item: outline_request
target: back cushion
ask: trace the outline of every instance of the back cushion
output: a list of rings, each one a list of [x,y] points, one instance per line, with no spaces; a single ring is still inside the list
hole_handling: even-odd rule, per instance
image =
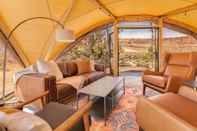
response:
[[[61,71],[62,72],[64,77],[73,76],[71,75],[76,75],[77,73],[77,66],[75,62],[61,62],[63,63],[58,63],[58,65]]]
[[[171,54],[169,59],[168,64],[173,65],[180,65],[185,66],[190,65],[191,57],[190,53],[173,53],[175,54]]]
[[[77,72],[78,68],[77,70],[77,64],[74,62],[68,62],[67,65],[67,69],[68,73],[70,76],[75,75],[76,75],[78,71]]]
[[[184,66],[172,65],[168,65],[166,68],[165,72],[164,73],[165,76],[177,76],[183,78],[187,78],[190,71],[190,68],[188,66]]]
[[[39,73],[42,73],[50,75],[56,76],[56,80],[59,80],[63,79],[63,75],[57,64],[53,61],[49,61],[49,62],[41,60],[38,60],[37,63],[37,68]]]

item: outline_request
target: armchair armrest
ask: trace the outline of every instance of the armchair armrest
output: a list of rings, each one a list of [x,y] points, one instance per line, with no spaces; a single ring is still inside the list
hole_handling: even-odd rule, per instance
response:
[[[196,131],[196,128],[194,127],[190,124],[176,116],[172,113],[164,109],[158,105],[143,97],[139,97],[141,98],[138,100],[136,113],[137,119],[137,121],[141,128],[142,128],[146,131]]]
[[[184,80],[184,79],[181,78],[176,76],[170,76],[169,75],[167,84],[166,89],[168,92],[172,92],[177,93],[182,84]]]
[[[47,90],[49,90],[49,95],[47,99],[47,101],[56,101],[57,95],[56,83],[56,79],[55,76],[51,76],[46,74],[34,73],[30,74],[28,74],[21,76],[22,77],[18,79],[16,83],[16,87],[15,92],[17,97],[18,97],[20,101],[27,101],[32,98],[35,98],[37,94],[40,94]]]
[[[144,75],[163,75],[163,72],[156,72],[148,70],[146,70],[142,73],[144,73]]]
[[[17,109],[21,109],[26,105],[31,104],[31,103],[40,99],[41,99],[43,107],[45,103],[44,101],[44,97],[46,97],[49,93],[49,91],[45,91],[45,92],[38,96],[27,101],[25,101],[25,102],[21,104],[16,106],[15,108]]]

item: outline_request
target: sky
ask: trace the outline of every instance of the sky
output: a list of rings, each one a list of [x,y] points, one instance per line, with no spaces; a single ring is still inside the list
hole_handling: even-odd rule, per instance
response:
[[[139,39],[146,39],[150,38],[148,39],[152,38],[152,33],[151,29],[123,29],[125,30],[120,30],[119,37],[123,39],[132,39],[130,38]],[[173,38],[187,36],[184,34],[173,30],[167,29],[169,28],[164,28],[163,33],[164,31],[164,38]],[[150,26],[150,23],[148,22],[134,22],[130,23],[126,22],[122,22],[121,25],[125,26],[125,25],[127,26],[129,25],[132,26],[130,25],[135,26]]]
[[[130,30],[126,29],[128,30],[121,30],[119,34],[119,37],[123,39],[136,38],[141,39],[139,38],[143,39],[152,38],[152,31],[149,29],[128,29]],[[164,38],[173,38],[186,36],[185,34],[178,32],[165,28],[164,29]]]

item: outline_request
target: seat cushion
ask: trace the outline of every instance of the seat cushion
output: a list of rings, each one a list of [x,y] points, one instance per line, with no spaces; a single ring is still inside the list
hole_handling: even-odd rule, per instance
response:
[[[74,87],[68,84],[57,84],[57,99],[59,100],[63,99],[67,97],[74,97],[76,94],[76,90],[77,89],[73,88]]]
[[[35,114],[40,117],[49,123],[50,126],[54,129],[64,122],[65,121],[75,113],[76,111],[72,106],[56,103],[51,102],[51,103],[48,104],[39,112]],[[86,130],[84,128],[83,121],[81,120],[79,120],[79,122],[75,124],[75,126],[69,131],[82,131]]]
[[[154,85],[162,88],[165,88],[167,81],[167,77],[152,75],[144,75],[143,77],[143,81],[145,81],[146,82]]]
[[[173,113],[177,116],[186,121],[192,125],[196,127],[197,127],[197,102],[195,102],[189,99],[179,95],[172,93],[166,93],[158,96],[156,96],[149,98],[155,103],[167,110]]]
[[[86,83],[84,84],[89,84],[105,76],[105,73],[101,71],[92,71],[94,72],[87,73],[80,75],[82,76],[86,79]]]
[[[84,83],[84,79],[83,76],[79,75],[75,75],[77,76],[73,76],[67,77],[59,81],[57,81],[57,84],[68,84],[72,86],[77,90],[81,87],[82,87],[83,83]]]

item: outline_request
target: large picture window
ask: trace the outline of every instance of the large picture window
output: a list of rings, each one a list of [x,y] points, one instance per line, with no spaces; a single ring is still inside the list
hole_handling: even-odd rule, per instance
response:
[[[14,91],[15,85],[14,81],[13,80],[13,76],[15,72],[20,70],[24,68],[23,67],[21,63],[20,64],[19,59],[13,50],[9,47],[7,53],[7,63],[6,74],[5,89],[3,89],[3,66],[4,56],[4,52],[5,40],[1,34],[0,35],[0,98],[3,97],[4,94],[5,96],[9,94]]]
[[[85,57],[90,59],[97,63],[102,64],[104,64],[107,68],[111,67],[111,52],[112,46],[111,39],[111,35],[109,34],[111,29],[109,28],[107,29],[101,29],[94,32],[92,32],[87,35],[80,40],[74,43],[75,45],[74,47],[69,50],[64,52],[58,59],[58,61],[67,61],[74,60],[79,58],[83,58]]]

